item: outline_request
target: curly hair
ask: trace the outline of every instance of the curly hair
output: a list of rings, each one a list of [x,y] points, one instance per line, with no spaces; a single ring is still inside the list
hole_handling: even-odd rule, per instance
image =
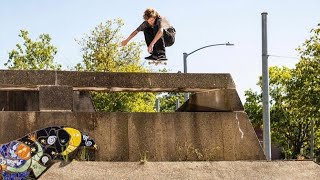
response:
[[[153,8],[149,8],[145,10],[143,15],[143,19],[146,20],[147,20],[152,17],[157,17],[161,15]]]

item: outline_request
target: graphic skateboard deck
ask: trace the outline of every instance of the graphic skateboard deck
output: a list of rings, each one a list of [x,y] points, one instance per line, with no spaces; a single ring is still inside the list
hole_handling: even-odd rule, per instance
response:
[[[167,65],[167,61],[166,63],[167,60],[152,60],[146,59],[150,62],[148,62],[149,65],[153,64],[156,65],[156,66],[161,64],[162,65]]]
[[[32,132],[19,139],[11,141],[5,144],[0,144],[0,179],[38,179],[55,161],[59,160],[70,161],[75,153],[80,147],[86,147],[96,149],[97,147],[94,140],[84,133],[74,128],[61,126],[57,126],[53,127],[49,127]]]

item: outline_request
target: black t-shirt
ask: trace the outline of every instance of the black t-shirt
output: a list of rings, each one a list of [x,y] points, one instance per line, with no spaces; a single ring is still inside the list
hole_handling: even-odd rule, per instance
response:
[[[157,16],[156,21],[154,26],[158,28],[160,27],[166,29],[170,27],[170,23],[168,21],[165,17],[158,17]],[[146,21],[145,21],[135,30],[139,32],[140,31],[144,31],[146,27],[147,28],[153,27]]]

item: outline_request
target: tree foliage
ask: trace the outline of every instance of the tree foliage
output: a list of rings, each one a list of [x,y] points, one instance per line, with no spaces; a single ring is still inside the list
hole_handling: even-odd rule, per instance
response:
[[[41,34],[38,39],[39,40],[34,41],[29,37],[29,33],[25,30],[21,30],[19,37],[23,38],[24,44],[16,44],[16,48],[9,52],[9,56],[8,60],[4,65],[8,67],[9,69],[14,70],[60,70],[62,65],[54,63],[54,57],[57,52],[57,48],[51,44],[51,37],[47,34]]]
[[[178,99],[180,105],[184,103],[184,93],[166,93],[161,95],[163,96],[159,97],[160,103],[160,112],[174,112],[176,109],[176,103]]]
[[[314,120],[315,124],[315,142],[316,152],[319,153],[320,147],[320,130],[318,129],[320,121],[320,103],[320,24],[319,26],[311,31],[311,37],[304,42],[301,47],[297,48],[301,60],[297,63],[295,68],[291,69],[285,67],[281,68],[277,67],[269,67],[270,87],[270,111],[271,127],[272,141],[280,145],[282,148],[286,158],[295,158],[300,154],[308,157],[310,153],[310,141],[311,121]],[[245,92],[246,98],[245,109],[254,126],[258,127],[262,127],[262,96],[261,92],[253,92],[251,89]],[[261,76],[258,84],[261,88]]]
[[[307,126],[309,126],[304,129],[310,129],[311,120],[315,122],[314,130],[315,128],[315,146],[318,156],[320,155],[320,128],[319,130],[320,122],[320,59],[320,23],[316,28],[312,29],[310,38],[308,39],[297,49],[300,54],[300,62],[296,65],[294,77],[292,78],[292,82],[289,87],[292,98],[292,104],[298,105],[296,114],[299,119],[306,121]],[[308,142],[303,145],[308,147]]]
[[[77,42],[81,45],[83,54],[83,63],[76,66],[76,70],[103,72],[148,72],[148,69],[142,66],[140,58],[142,43],[132,42],[128,43],[127,46],[121,46],[120,43],[123,38],[120,33],[121,28],[124,24],[121,19],[117,19],[113,20],[109,20],[104,23],[101,23],[97,26],[88,34]],[[154,112],[155,95],[152,93],[117,92],[103,93],[99,92],[93,92],[92,95],[97,111],[120,112]]]

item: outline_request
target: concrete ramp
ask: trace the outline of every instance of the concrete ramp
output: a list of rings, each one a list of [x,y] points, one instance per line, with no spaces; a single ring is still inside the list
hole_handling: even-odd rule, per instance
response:
[[[261,161],[241,161],[199,162],[147,162],[143,164],[136,162],[80,162],[74,161],[68,164],[54,164],[40,179],[46,180],[67,179],[91,179],[98,180],[107,179],[111,180],[116,179],[128,179],[132,180],[139,179],[145,180],[160,179],[188,179],[192,180],[199,179],[203,180],[208,179],[236,179],[240,180],[273,179],[289,180],[296,179],[311,180],[319,179],[320,175],[320,166],[312,161],[275,161],[271,162]]]

